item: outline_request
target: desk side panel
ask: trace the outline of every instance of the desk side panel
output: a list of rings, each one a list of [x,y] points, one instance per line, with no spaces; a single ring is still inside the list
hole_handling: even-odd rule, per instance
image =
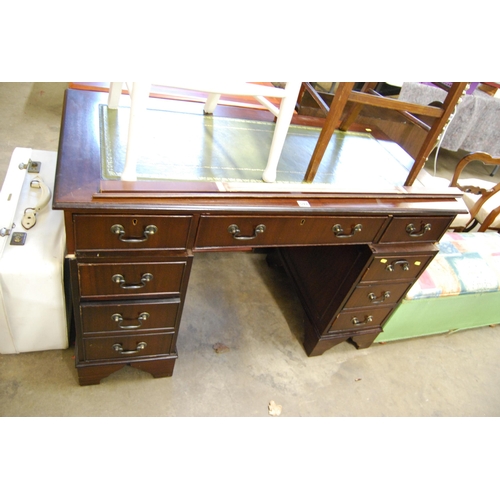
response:
[[[347,245],[345,246],[302,247],[283,248],[279,250],[284,266],[291,278],[309,320],[313,324],[319,335],[326,331],[335,316],[341,309],[346,298],[357,284],[371,258],[372,253],[368,245]]]

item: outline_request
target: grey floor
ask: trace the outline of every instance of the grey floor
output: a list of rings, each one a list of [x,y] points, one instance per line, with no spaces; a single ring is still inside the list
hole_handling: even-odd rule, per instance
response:
[[[172,378],[153,379],[149,374],[127,367],[104,379],[99,386],[79,387],[74,366],[73,349],[0,356],[0,416],[203,416],[267,417],[270,400],[282,406],[281,417],[316,416],[409,416],[500,416],[500,326],[494,326],[373,346],[359,351],[345,342],[317,358],[307,358],[301,345],[301,308],[291,292],[286,278],[279,271],[268,268],[261,254],[235,253],[196,254],[178,342],[179,358]],[[0,184],[3,180],[13,149],[18,146],[55,151],[57,147],[65,83],[0,83]],[[443,151],[440,156],[439,173],[447,175],[459,155]],[[224,343],[229,349],[223,353],[215,353],[215,343]],[[476,174],[488,176],[489,170],[479,166]]]

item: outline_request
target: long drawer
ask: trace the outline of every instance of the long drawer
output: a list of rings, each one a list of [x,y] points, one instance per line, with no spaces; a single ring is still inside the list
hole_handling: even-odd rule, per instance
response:
[[[83,331],[83,335],[94,335],[98,333],[118,332],[122,333],[134,333],[160,329],[174,329],[177,323],[180,304],[180,299],[169,299],[150,302],[138,301],[107,303],[80,303]]]
[[[188,263],[187,259],[173,262],[101,263],[87,263],[78,265],[80,292],[82,299],[114,299],[123,296],[132,296],[139,298],[146,296],[155,296],[164,297],[179,295],[181,291],[184,276],[187,271]]]
[[[387,220],[386,216],[374,217],[313,217],[229,216],[201,216],[195,247],[200,248],[246,246],[268,246],[333,244],[344,243],[372,243]]]
[[[192,216],[155,216],[143,215],[139,216],[117,215],[82,215],[76,214],[74,218],[74,224],[76,251],[135,250],[161,249],[176,250],[182,250],[186,249],[191,224]]]
[[[174,337],[173,333],[156,333],[139,335],[95,337],[85,338],[83,342],[85,352],[84,357],[86,361],[114,359],[130,359],[140,357],[161,355],[162,354],[170,354],[173,349],[173,343]]]

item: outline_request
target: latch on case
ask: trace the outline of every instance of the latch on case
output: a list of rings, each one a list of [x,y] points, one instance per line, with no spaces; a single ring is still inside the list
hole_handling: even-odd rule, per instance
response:
[[[40,173],[41,162],[36,161],[32,161],[30,158],[26,164],[22,163],[19,164],[19,169],[26,169],[30,173]]]
[[[25,244],[27,236],[27,233],[21,232],[13,232],[11,238],[10,245],[19,246],[21,246]]]

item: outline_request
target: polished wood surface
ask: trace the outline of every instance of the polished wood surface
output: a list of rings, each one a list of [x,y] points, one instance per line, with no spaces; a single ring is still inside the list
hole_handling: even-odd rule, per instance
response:
[[[94,384],[123,366],[130,365],[147,371],[156,377],[172,375],[177,355],[176,339],[178,335],[193,256],[200,251],[246,250],[256,248],[275,249],[277,260],[287,270],[304,309],[304,349],[309,356],[318,355],[340,342],[350,340],[359,348],[369,347],[404,294],[436,253],[436,242],[459,211],[464,212],[458,189],[435,191],[391,185],[377,191],[356,192],[355,182],[352,189],[335,190],[335,185],[323,192],[307,192],[299,185],[286,192],[223,192],[211,183],[187,183],[167,191],[168,183],[126,183],[102,180],[100,174],[99,128],[96,107],[101,102],[97,92],[69,90],[66,96],[60,144],[53,208],[64,210],[70,266],[76,330],[76,364],[81,385]],[[120,284],[137,288],[121,289]],[[152,282],[143,276],[153,274]]]
[[[178,295],[181,291],[185,273],[189,264],[188,260],[181,258],[176,262],[171,256],[169,262],[135,262],[93,263],[80,264],[78,268],[81,297],[90,299],[117,298],[132,295],[137,298],[148,297],[166,297]]]

